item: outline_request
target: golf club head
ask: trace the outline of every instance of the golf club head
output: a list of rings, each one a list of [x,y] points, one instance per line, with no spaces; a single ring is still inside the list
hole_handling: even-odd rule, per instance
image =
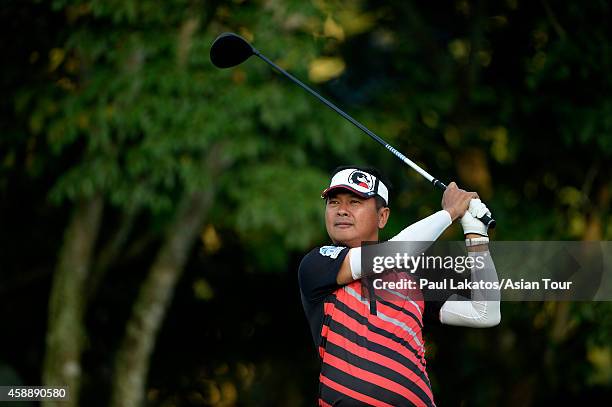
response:
[[[234,33],[227,32],[219,35],[214,41],[210,50],[210,58],[212,63],[219,68],[229,68],[240,64],[246,60],[255,53],[254,49],[245,39]]]

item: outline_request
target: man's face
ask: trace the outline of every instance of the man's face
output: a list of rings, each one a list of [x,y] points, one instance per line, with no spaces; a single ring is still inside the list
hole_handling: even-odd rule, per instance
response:
[[[350,247],[356,247],[360,246],[362,241],[378,241],[378,231],[384,227],[387,221],[389,214],[389,208],[384,208],[376,209],[376,200],[373,198],[362,198],[357,195],[345,190],[339,190],[339,192],[331,192],[327,198],[325,216],[327,232],[330,237],[335,244],[344,244]]]

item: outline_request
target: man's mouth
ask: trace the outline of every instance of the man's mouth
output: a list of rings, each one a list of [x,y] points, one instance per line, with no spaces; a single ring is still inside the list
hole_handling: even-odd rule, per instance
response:
[[[354,225],[350,222],[344,222],[340,221],[342,222],[336,222],[335,221],[334,226],[342,229],[348,228]]]

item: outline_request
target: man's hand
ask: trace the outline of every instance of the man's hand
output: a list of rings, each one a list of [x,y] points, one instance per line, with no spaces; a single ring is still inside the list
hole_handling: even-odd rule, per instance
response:
[[[470,200],[478,198],[478,194],[474,192],[469,192],[458,188],[455,182],[451,182],[447,187],[442,198],[442,208],[450,214],[452,221],[462,217],[468,208],[470,203]]]
[[[478,219],[479,218],[486,214],[491,217],[491,213],[488,209],[487,206],[478,199],[472,199],[469,204],[469,208],[461,218],[461,223],[464,233],[468,238],[470,234],[476,234],[482,236],[488,236],[487,232],[488,228],[485,224]]]

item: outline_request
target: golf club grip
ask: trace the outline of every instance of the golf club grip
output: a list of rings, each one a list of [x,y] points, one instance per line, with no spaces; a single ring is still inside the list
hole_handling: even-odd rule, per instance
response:
[[[496,227],[496,223],[495,219],[494,219],[489,216],[485,214],[481,217],[476,219],[478,219],[491,229],[493,229]],[[447,186],[442,182],[437,179],[433,179],[432,184],[436,187],[443,190],[446,190]]]
[[[485,215],[481,216],[483,217],[477,218],[486,225],[489,227],[487,228],[494,229],[496,226],[496,221],[492,218],[485,214]]]

